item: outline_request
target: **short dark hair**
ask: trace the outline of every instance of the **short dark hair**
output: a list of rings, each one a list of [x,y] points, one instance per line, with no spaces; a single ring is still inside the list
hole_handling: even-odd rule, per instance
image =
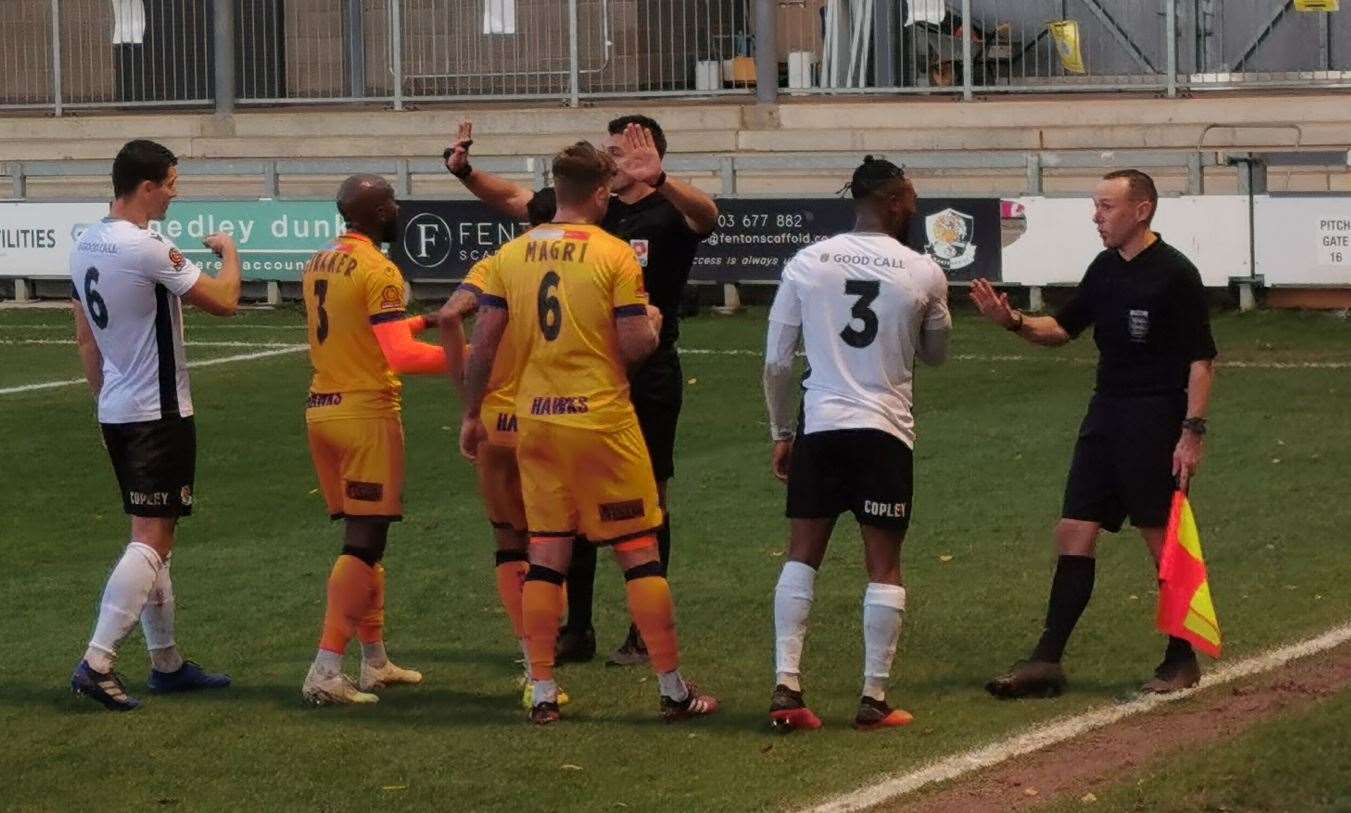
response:
[[[546,187],[535,192],[526,206],[527,220],[531,226],[536,226],[546,222],[552,221],[556,213],[557,203],[555,191],[552,187]]]
[[[659,155],[664,157],[667,150],[667,140],[661,127],[655,120],[648,116],[635,114],[623,116],[610,121],[608,125],[608,133],[612,135],[621,135],[630,123],[635,123],[651,132],[654,144]]]
[[[1147,200],[1151,205],[1151,219],[1157,210],[1158,196],[1155,184],[1151,176],[1137,169],[1124,169],[1110,172],[1103,176],[1103,180],[1127,179],[1129,191],[1132,200]]]
[[[866,155],[862,163],[855,169],[848,187],[853,198],[857,201],[879,194],[895,181],[899,180],[905,182],[904,168],[884,158]]]
[[[583,201],[599,187],[608,184],[616,171],[613,159],[604,151],[585,141],[580,141],[559,152],[552,161],[552,170],[555,194],[558,204],[574,204]]]
[[[166,147],[156,142],[138,138],[125,144],[114,159],[112,170],[112,178],[115,197],[119,198],[132,194],[145,180],[158,184],[163,183],[169,174],[169,169],[178,164],[178,158]]]

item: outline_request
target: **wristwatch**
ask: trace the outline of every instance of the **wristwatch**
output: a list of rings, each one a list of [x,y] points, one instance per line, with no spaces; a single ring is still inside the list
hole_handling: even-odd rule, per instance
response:
[[[660,175],[653,181],[651,185],[653,189],[659,189],[667,182],[667,173],[663,170]]]
[[[1017,318],[1015,323],[1011,326],[1005,329],[1011,332],[1019,332],[1022,328],[1024,324],[1024,317],[1021,311],[1016,311],[1015,314]]]
[[[1204,436],[1207,432],[1207,422],[1205,418],[1199,417],[1191,417],[1182,421],[1182,426],[1183,430],[1189,431],[1198,436]]]

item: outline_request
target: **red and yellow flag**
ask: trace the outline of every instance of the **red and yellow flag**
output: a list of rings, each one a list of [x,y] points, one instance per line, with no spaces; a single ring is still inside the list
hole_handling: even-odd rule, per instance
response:
[[[1163,633],[1188,640],[1197,648],[1214,658],[1219,658],[1221,653],[1221,635],[1210,591],[1196,523],[1186,494],[1179,490],[1174,493],[1159,569],[1160,591],[1156,625]]]

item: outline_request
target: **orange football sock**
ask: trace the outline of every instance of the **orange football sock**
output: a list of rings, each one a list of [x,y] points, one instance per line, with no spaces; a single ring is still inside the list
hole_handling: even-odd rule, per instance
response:
[[[643,575],[630,578],[627,572],[625,585],[630,613],[647,647],[652,667],[660,674],[677,670],[679,663],[679,657],[674,615],[674,607],[669,584],[663,575]]]
[[[523,624],[530,663],[530,672],[532,680],[552,680],[557,636],[564,608],[562,583],[563,574],[548,570],[545,576],[557,576],[557,583],[551,578],[527,578],[522,589]],[[547,569],[536,567],[535,572]]]
[[[340,654],[344,653],[359,624],[363,621],[371,604],[375,574],[371,566],[352,555],[342,555],[337,558],[329,577],[327,588],[327,606],[320,645],[321,649]]]
[[[528,562],[522,560],[500,561],[496,568],[496,581],[498,593],[503,606],[511,621],[514,636],[518,639],[526,637],[523,615],[522,597],[524,580],[529,568]]]
[[[357,635],[363,644],[374,644],[383,642],[383,630],[385,618],[385,598],[386,572],[382,563],[378,563],[372,568],[370,605],[357,626]]]

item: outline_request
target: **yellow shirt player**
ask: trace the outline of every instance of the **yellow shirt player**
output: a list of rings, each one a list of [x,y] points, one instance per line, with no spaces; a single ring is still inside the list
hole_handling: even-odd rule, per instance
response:
[[[481,410],[485,432],[474,451],[474,461],[480,491],[496,542],[495,575],[499,597],[512,625],[514,635],[528,663],[521,596],[528,565],[528,539],[520,476],[516,458],[517,422],[515,408],[515,376],[517,372],[517,357],[512,340],[505,336],[498,347]],[[465,349],[462,320],[475,313],[487,278],[489,263],[485,260],[475,264],[440,311],[441,336],[453,381],[462,381]],[[559,692],[560,705],[569,702],[566,693]],[[530,692],[527,685],[525,703],[530,708]],[[532,226],[540,222],[532,218]]]
[[[392,239],[398,209],[391,186],[379,176],[359,175],[346,179],[339,192],[338,207],[350,230],[313,257],[304,269],[303,285],[313,377],[306,407],[308,441],[321,490],[331,518],[345,520],[344,545],[328,579],[326,613],[318,652],[302,687],[302,696],[315,704],[376,702],[374,690],[396,683],[419,683],[423,677],[418,672],[395,666],[386,656],[383,640],[385,572],[382,562],[390,522],[401,520],[404,479],[404,438],[400,415],[400,373],[446,373],[446,356],[442,348],[418,342],[412,337],[428,325],[422,316],[409,318],[404,310],[405,288],[401,274],[377,246]],[[362,664],[357,682],[341,672],[345,650],[353,636],[361,640]]]
[[[461,434],[461,451],[472,459],[486,433],[481,414],[498,348],[506,335],[516,353],[517,455],[530,540],[529,567],[522,593],[523,618],[532,682],[532,722],[545,725],[559,720],[558,688],[553,675],[555,645],[563,608],[563,584],[574,538],[580,533],[595,544],[612,545],[624,574],[630,612],[646,643],[659,681],[662,714],[670,721],[714,712],[718,701],[681,678],[672,597],[657,555],[656,533],[663,520],[651,464],[629,397],[626,367],[642,360],[657,346],[660,312],[648,305],[640,269],[631,247],[597,227],[608,206],[614,161],[591,145],[581,141],[559,153],[552,162],[558,206],[555,222],[538,227],[510,242],[488,260],[466,375],[467,403]]]

